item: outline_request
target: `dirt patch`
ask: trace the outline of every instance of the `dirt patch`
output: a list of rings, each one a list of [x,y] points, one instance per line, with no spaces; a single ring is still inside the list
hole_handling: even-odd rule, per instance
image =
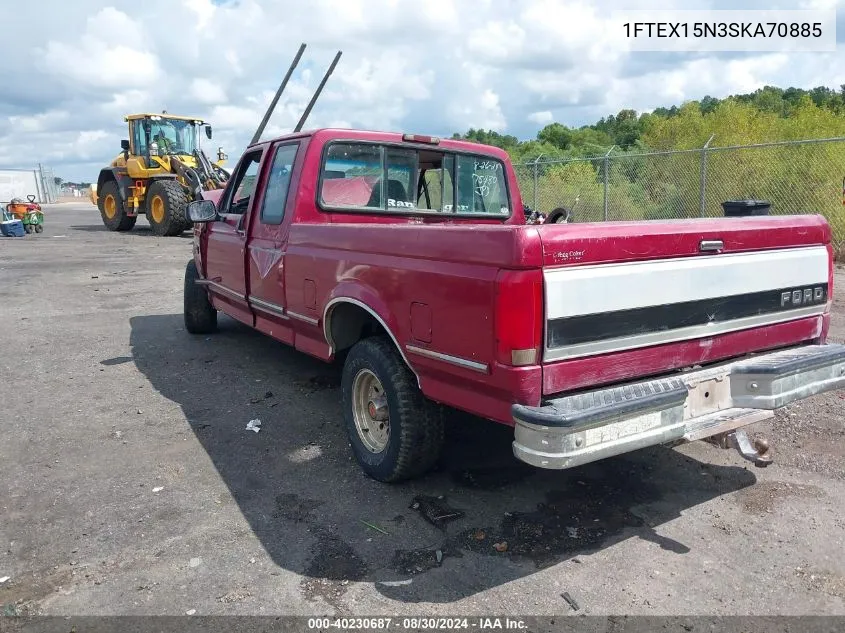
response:
[[[774,418],[755,426],[751,435],[769,439],[772,446],[773,456],[777,464],[794,467],[806,472],[810,472],[845,481],[845,426],[841,423],[845,413],[845,392],[835,391],[797,402],[777,412]]]
[[[40,571],[17,578],[13,578],[0,586],[0,605],[2,605],[2,615],[11,616],[39,615],[38,603],[49,596],[64,589],[79,581],[81,576],[87,579],[91,574],[86,567],[79,567],[75,565],[61,565],[49,570]]]
[[[322,502],[303,498],[295,494],[290,493],[278,494],[276,500],[276,508],[273,514],[273,518],[281,518],[298,523],[310,523],[312,519],[309,514],[316,508],[323,504]]]
[[[362,559],[357,556],[352,547],[330,532],[317,528],[311,528],[317,537],[317,545],[313,548],[314,554],[305,571],[300,586],[307,599],[312,601],[321,598],[341,613],[348,612],[340,600],[347,590],[349,582],[362,580],[367,576],[369,569]]]
[[[457,470],[452,472],[451,478],[454,483],[463,487],[484,490],[497,490],[518,483],[538,473],[536,469],[522,462],[514,462],[506,467],[500,466]]]
[[[312,393],[335,389],[340,389],[341,377],[339,373],[334,374],[324,374],[313,376],[304,380],[295,380],[294,383],[301,393]]]
[[[754,486],[740,490],[736,493],[735,500],[746,513],[758,515],[772,513],[777,502],[786,498],[795,497],[814,499],[820,499],[825,493],[819,488],[812,485],[801,484],[801,485],[778,481],[758,481]]]
[[[224,595],[218,596],[217,601],[226,604],[240,602],[244,601],[252,595],[244,585],[242,587],[231,590]]]
[[[824,593],[828,595],[845,599],[845,578],[839,575],[819,570],[815,570],[804,567],[798,567],[795,571],[795,575],[802,580],[809,590]]]
[[[539,567],[544,567],[558,562],[559,557],[589,550],[599,545],[611,534],[617,533],[627,528],[643,527],[644,521],[628,510],[630,501],[621,500],[621,491],[605,486],[596,487],[585,484],[577,490],[556,491],[549,494],[545,503],[539,503],[535,511],[507,513],[498,527],[472,528],[461,533],[457,539],[463,547],[474,552],[494,556],[504,555],[529,558]]]
[[[327,528],[311,513],[324,503],[305,498],[293,493],[283,493],[276,496],[273,518],[282,519],[307,526],[307,531],[316,538],[316,543],[312,548],[312,556],[305,569],[299,587],[308,600],[314,601],[321,598],[340,612],[345,612],[345,608],[340,601],[350,582],[363,580],[369,572],[369,568],[348,543],[339,538],[331,529]]]
[[[657,534],[631,508],[636,504],[653,497],[657,493],[640,479],[628,479],[608,473],[606,478],[580,480],[572,487],[547,493],[545,501],[538,504],[532,512],[506,512],[498,525],[478,525],[467,528],[446,538],[440,547],[396,551],[391,566],[396,573],[414,575],[436,568],[448,557],[462,557],[464,550],[484,555],[528,559],[540,568],[556,564],[560,559],[594,550],[612,537],[621,535],[627,529],[639,529],[643,538],[659,543],[662,548],[677,551],[686,551],[685,547]],[[637,482],[626,486],[627,481]],[[436,555],[440,550],[440,562]]]
[[[464,557],[462,551],[451,542],[442,548],[433,549],[427,548],[412,550],[396,550],[392,559],[390,566],[397,574],[413,576],[441,566],[447,557],[460,558]]]

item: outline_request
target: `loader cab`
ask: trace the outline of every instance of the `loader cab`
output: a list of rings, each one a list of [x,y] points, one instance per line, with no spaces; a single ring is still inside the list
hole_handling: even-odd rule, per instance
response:
[[[205,124],[202,120],[176,116],[145,114],[128,116],[130,143],[130,153],[143,161],[147,167],[151,166],[152,157],[172,154],[186,156],[191,156],[200,145],[200,128]]]

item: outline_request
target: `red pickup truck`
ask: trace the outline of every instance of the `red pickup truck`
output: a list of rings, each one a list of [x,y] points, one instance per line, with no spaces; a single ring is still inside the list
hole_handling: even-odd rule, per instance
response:
[[[705,439],[734,448],[758,466],[771,461],[765,442],[751,443],[741,427],[773,415],[773,410],[811,395],[845,386],[845,345],[826,344],[833,285],[831,230],[822,215],[690,219],[670,221],[530,224],[508,154],[496,147],[419,135],[324,128],[249,145],[224,189],[189,204],[188,213],[194,225],[193,257],[186,267],[183,316],[189,333],[214,331],[219,311],[323,361],[343,360],[342,395],[345,425],[357,460],[368,475],[384,482],[420,476],[435,464],[444,440],[443,404],[514,427],[513,452],[518,459],[541,468],[564,469],[647,446]]]

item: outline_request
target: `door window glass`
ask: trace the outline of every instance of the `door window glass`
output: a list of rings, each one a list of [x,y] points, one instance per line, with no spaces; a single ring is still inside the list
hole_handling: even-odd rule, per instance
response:
[[[266,224],[280,224],[284,216],[290,181],[294,163],[299,145],[293,144],[279,146],[276,150],[268,179],[261,211],[261,221]]]

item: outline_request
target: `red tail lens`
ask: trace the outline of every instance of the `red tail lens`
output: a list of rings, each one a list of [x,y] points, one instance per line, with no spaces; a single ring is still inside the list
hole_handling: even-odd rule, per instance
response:
[[[496,357],[499,363],[511,366],[522,366],[540,364],[543,339],[544,307],[542,270],[527,271],[501,271],[497,278],[495,322],[496,342]]]

